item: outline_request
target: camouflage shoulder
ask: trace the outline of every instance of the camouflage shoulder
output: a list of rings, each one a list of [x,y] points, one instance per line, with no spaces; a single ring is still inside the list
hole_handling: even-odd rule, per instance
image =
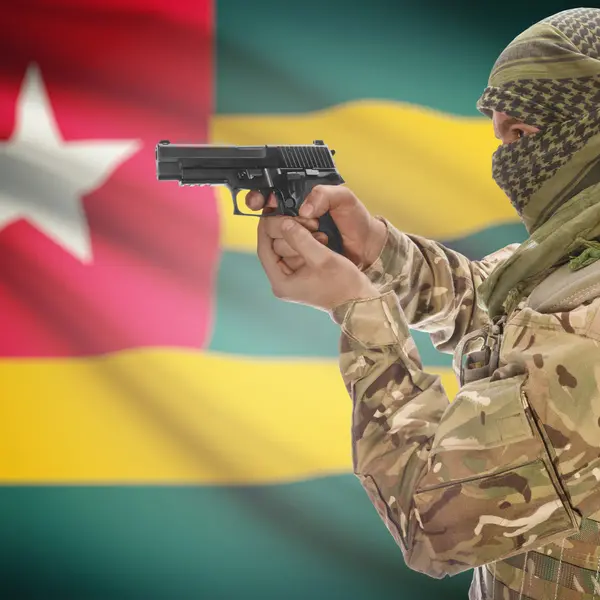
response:
[[[512,243],[486,256],[478,261],[474,261],[474,265],[487,277],[497,266],[510,258],[521,245],[518,243]]]

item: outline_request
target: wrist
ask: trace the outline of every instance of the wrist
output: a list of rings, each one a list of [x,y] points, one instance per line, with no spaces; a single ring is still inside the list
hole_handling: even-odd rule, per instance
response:
[[[372,284],[370,280],[366,279],[359,288],[355,292],[350,300],[365,300],[377,297],[381,295],[378,289]]]
[[[355,306],[359,304],[369,304],[373,301],[381,300],[382,296],[380,292],[375,287],[371,285],[371,287],[366,287],[359,293],[355,294],[353,298],[342,302],[338,303],[328,311],[331,317],[338,325],[342,325],[348,312]]]
[[[375,217],[371,217],[370,230],[365,245],[365,249],[362,262],[361,263],[361,268],[363,271],[369,268],[377,259],[380,255],[386,243],[388,235],[388,230],[386,224],[381,220]]]
[[[339,295],[332,304],[328,310],[332,310],[339,306],[348,305],[354,302],[368,300],[380,297],[380,291],[365,277],[360,284],[348,289],[346,293]]]

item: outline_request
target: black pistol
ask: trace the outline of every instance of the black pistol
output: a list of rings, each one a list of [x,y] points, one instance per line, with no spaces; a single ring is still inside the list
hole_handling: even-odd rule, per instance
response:
[[[240,190],[259,190],[266,200],[272,192],[278,201],[277,211],[264,216],[277,215],[298,216],[299,208],[315,185],[343,185],[344,180],[338,172],[333,161],[334,150],[330,150],[320,139],[311,145],[244,146],[173,144],[168,141],[160,141],[156,147],[156,167],[158,180],[176,180],[181,185],[225,185],[231,191],[234,207],[234,214],[246,216],[263,216],[255,213],[244,212],[239,209],[237,197]],[[328,236],[328,247],[341,254],[343,250],[341,235],[330,214],[326,213],[319,220],[319,230]]]

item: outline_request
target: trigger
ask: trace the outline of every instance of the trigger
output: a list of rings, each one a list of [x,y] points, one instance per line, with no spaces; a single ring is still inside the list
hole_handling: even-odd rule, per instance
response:
[[[277,189],[269,188],[264,189],[259,190],[263,196],[265,200],[264,208],[269,209],[268,212],[273,212],[277,214],[283,214],[282,208],[281,204],[282,204],[279,191]],[[274,202],[270,203],[271,196],[275,197],[274,198]]]

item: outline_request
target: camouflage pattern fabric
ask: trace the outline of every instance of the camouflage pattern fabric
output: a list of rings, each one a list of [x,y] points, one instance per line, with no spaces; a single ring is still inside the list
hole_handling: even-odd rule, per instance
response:
[[[600,585],[598,581],[598,550],[600,538],[600,523],[589,519],[582,519],[580,532],[559,544],[546,545],[545,552],[533,551],[518,555],[477,570],[474,580],[475,589],[479,588],[479,597],[510,598],[508,599],[546,598],[575,599],[600,597]],[[510,583],[510,587],[504,584],[505,581]]]
[[[457,345],[466,334],[481,328],[489,321],[489,317],[478,301],[477,291],[480,286],[497,268],[508,260],[518,248],[519,244],[512,244],[488,256],[483,261],[469,261],[462,255],[436,242],[420,236],[401,233],[387,219],[378,216],[386,226],[388,232],[385,244],[379,257],[365,272],[382,294],[393,291],[399,299],[403,313],[412,329],[429,333],[433,344],[440,352],[453,353]],[[434,269],[437,264],[447,265],[445,269]]]
[[[600,386],[600,299],[593,300],[568,313],[542,314],[520,303],[506,323],[498,368],[491,377],[464,385],[451,403],[437,376],[425,372],[408,326],[429,332],[437,348],[451,353],[464,335],[486,324],[487,316],[477,303],[478,284],[515,252],[514,245],[475,263],[435,242],[401,233],[388,223],[388,239],[378,260],[365,272],[382,293],[378,298],[348,302],[332,311],[332,318],[342,326],[340,369],[353,403],[352,435],[354,471],[411,568],[437,578],[475,568],[470,599],[600,599]]]

